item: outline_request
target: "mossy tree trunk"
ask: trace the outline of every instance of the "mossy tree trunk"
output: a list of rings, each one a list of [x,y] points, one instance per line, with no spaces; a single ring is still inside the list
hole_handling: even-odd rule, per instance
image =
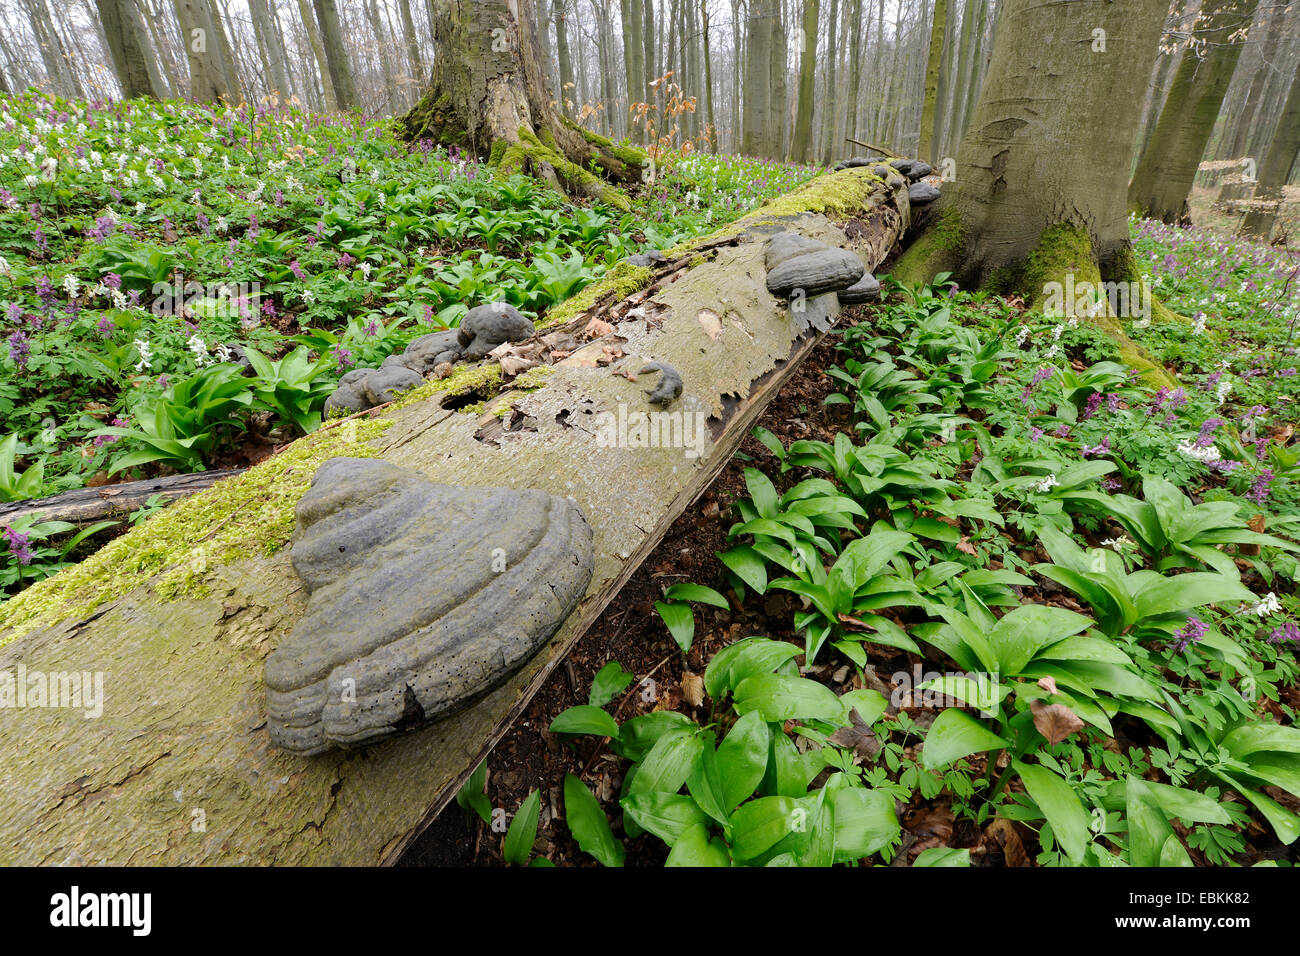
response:
[[[503,175],[526,171],[571,194],[600,199],[622,210],[631,207],[620,185],[639,181],[648,158],[638,150],[620,147],[561,118],[553,104],[539,55],[533,0],[445,0],[437,5],[434,26],[436,54],[429,90],[401,122],[409,139],[428,139],[490,159]]]
[[[167,508],[86,560],[0,604],[0,697],[49,677],[62,698],[7,702],[1,711],[0,865],[368,864],[391,862],[451,799],[672,524],[715,478],[771,399],[820,339],[792,322],[789,307],[765,288],[765,237],[784,228],[854,252],[874,271],[894,245],[909,214],[906,188],[891,189],[863,168],[819,178],[714,234],[667,252],[668,261],[653,270],[622,265],[547,316],[575,334],[598,317],[616,329],[543,373],[502,383],[499,365],[464,370],[426,385],[375,415],[325,426],[240,475]],[[308,596],[285,548],[294,527],[294,509],[320,464],[336,456],[381,458],[441,483],[540,489],[574,499],[592,526],[597,565],[586,596],[546,647],[477,703],[429,728],[357,749],[304,758],[273,748],[267,730],[265,660],[305,614]],[[652,357],[679,369],[686,388],[671,410],[685,426],[655,440],[606,440],[605,416],[644,415],[650,375],[634,382],[595,362],[613,340],[627,349],[623,367],[634,372]],[[506,435],[499,416],[516,412],[529,424]],[[79,691],[99,680],[98,708]],[[483,400],[479,412],[464,407],[468,397]]]
[[[950,272],[964,286],[1022,295],[1032,308],[1042,306],[1052,288],[1072,274],[1076,283],[1133,282],[1141,279],[1130,247],[1126,200],[1128,165],[1124,158],[1132,155],[1145,88],[1167,11],[1167,0],[1127,0],[1122,4],[1079,0],[1003,0],[993,55],[975,114],[958,150],[956,178],[922,217],[919,234],[896,264],[892,274],[906,282],[927,281],[939,272]],[[1160,377],[1165,375],[1127,339],[1109,309],[1091,319],[1116,338],[1126,359]]]
[[[1257,0],[1210,0],[1202,11],[1192,48],[1185,53],[1153,134],[1143,152],[1128,190],[1129,208],[1167,223],[1185,223],[1190,219],[1187,201],[1198,166],[1218,117],[1257,5]]]
[[[895,272],[915,281],[949,270],[966,286],[993,286],[1025,294],[1032,302],[1043,296],[1033,283],[1066,270],[1109,271],[1128,248],[1126,157],[1132,152],[1147,74],[1165,20],[1166,0],[1131,0],[1122,4],[1071,0],[1004,0],[995,48],[978,106],[958,150],[956,178],[923,218],[924,231],[902,257]],[[1051,265],[1044,262],[1043,237],[1058,238],[1068,232],[1080,239],[1062,258]],[[1080,254],[1088,262],[1072,262]]]

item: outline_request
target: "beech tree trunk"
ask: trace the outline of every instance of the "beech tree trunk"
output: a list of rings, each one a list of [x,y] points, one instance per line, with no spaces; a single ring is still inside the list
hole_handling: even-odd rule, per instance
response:
[[[937,145],[937,132],[941,114],[938,100],[946,45],[946,27],[948,0],[935,0],[934,4],[925,72],[924,97],[920,124],[919,157],[933,164],[938,160],[932,153]]]
[[[283,46],[274,24],[275,14],[268,5],[268,0],[249,0],[255,32],[265,48],[270,72],[270,81],[276,95],[282,100],[287,100],[291,93]]]
[[[1252,76],[1241,113],[1234,121],[1232,136],[1224,158],[1239,158],[1244,156],[1249,133],[1253,125],[1276,54],[1283,27],[1287,20],[1286,16],[1289,0],[1279,0],[1276,4],[1267,8],[1263,21],[1264,35],[1260,52],[1260,63]]]
[[[1190,223],[1187,201],[1195,175],[1216,121],[1245,40],[1244,33],[1254,15],[1258,0],[1208,0],[1202,11],[1193,49],[1186,50],[1153,134],[1140,159],[1127,194],[1131,210],[1167,223]]]
[[[800,58],[796,120],[790,154],[795,161],[805,163],[811,161],[812,155],[810,138],[814,113],[816,53],[818,38],[819,0],[802,0],[802,43]]]
[[[167,92],[155,84],[154,75],[148,67],[153,53],[140,20],[130,0],[97,0],[97,7],[114,68],[126,99],[147,96],[163,99]]]
[[[1272,139],[1259,166],[1255,198],[1260,205],[1248,212],[1239,229],[1239,235],[1267,241],[1271,234],[1284,186],[1300,149],[1300,68],[1297,68]]]
[[[927,208],[925,231],[901,257],[894,274],[911,282],[950,270],[967,287],[986,286],[1023,293],[1032,304],[1043,300],[1045,282],[1062,280],[1065,271],[1075,271],[1079,278],[1136,278],[1129,240],[1126,200],[1127,170],[1118,158],[1132,155],[1142,97],[1167,12],[1167,0],[1126,0],[1122,4],[1073,0],[1003,0],[996,43],[980,102],[958,152],[956,181],[945,186],[942,198]]]
[[[409,139],[431,139],[440,144],[459,147],[493,163],[501,174],[528,172],[571,194],[597,198],[624,210],[630,207],[619,185],[640,181],[645,155],[636,150],[621,148],[562,119],[554,108],[538,56],[532,0],[449,0],[440,5],[434,25],[436,52],[430,88],[401,122]]]
[[[208,5],[201,0],[173,0],[190,72],[191,99],[198,102],[214,102],[232,99],[232,92],[228,84],[219,44]]]
[[[354,109],[358,104],[356,90],[352,72],[342,38],[342,32],[335,0],[312,0],[323,46],[324,59],[337,102],[337,108],[344,110]]]

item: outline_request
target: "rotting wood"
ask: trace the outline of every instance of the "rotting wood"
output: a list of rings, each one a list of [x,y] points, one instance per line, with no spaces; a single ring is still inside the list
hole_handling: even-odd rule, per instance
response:
[[[572,320],[575,326],[598,314],[611,324],[623,357],[609,366],[586,366],[578,352],[551,368],[539,387],[506,390],[473,413],[447,410],[439,399],[394,406],[381,415],[393,423],[369,444],[380,457],[444,483],[534,487],[575,498],[593,527],[597,562],[588,594],[549,644],[507,682],[464,711],[425,729],[360,750],[300,759],[271,748],[265,726],[264,660],[304,611],[305,595],[284,551],[205,568],[202,593],[165,598],[147,581],[82,616],[24,633],[0,649],[0,672],[102,672],[106,700],[99,718],[69,707],[6,709],[0,739],[6,759],[6,786],[0,790],[0,863],[133,864],[391,864],[444,806],[684,509],[709,485],[771,398],[817,341],[797,334],[785,306],[766,292],[762,239],[784,227],[859,252],[872,269],[891,251],[908,219],[907,195],[860,169],[839,172],[746,217],[729,232],[743,241],[717,244],[714,259],[695,255],[650,297],[635,293],[643,313],[619,303],[603,304]],[[668,362],[683,373],[686,391],[669,410],[705,426],[698,458],[687,448],[602,447],[597,441],[599,413],[649,411],[642,383],[617,374],[653,360]],[[484,417],[500,411],[527,424],[491,442],[476,440]],[[174,514],[198,513],[217,488],[174,505]],[[805,202],[849,227],[847,232],[818,213],[791,214],[792,204]]]
[[[154,495],[160,495],[166,504],[211,487],[216,481],[242,473],[246,469],[223,469],[78,489],[47,497],[0,504],[0,525],[30,516],[39,516],[41,520],[67,522],[84,525],[106,518],[123,517],[146,505]]]

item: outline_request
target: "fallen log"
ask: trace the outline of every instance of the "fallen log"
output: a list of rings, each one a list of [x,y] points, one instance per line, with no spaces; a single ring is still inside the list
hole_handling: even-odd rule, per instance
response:
[[[669,251],[659,269],[620,269],[553,312],[554,326],[594,339],[552,365],[502,385],[499,365],[461,372],[425,386],[372,416],[322,429],[246,472],[172,506],[74,568],[36,585],[0,607],[0,744],[5,760],[5,786],[0,789],[0,864],[391,864],[445,805],[682,511],[710,484],[771,398],[817,341],[765,287],[764,238],[785,229],[857,252],[871,270],[893,249],[909,219],[906,179],[855,169],[821,177],[708,238]],[[465,710],[424,729],[359,749],[298,758],[270,746],[263,672],[264,661],[304,613],[307,597],[284,548],[293,527],[293,509],[321,462],[335,456],[378,457],[445,484],[536,488],[575,500],[593,530],[594,570],[585,596],[545,647],[502,685]],[[633,415],[652,410],[636,372],[653,361],[679,370],[685,390],[671,407],[680,441],[651,443],[629,429]]]
[[[226,469],[176,475],[104,486],[78,489],[47,497],[0,504],[0,525],[28,516],[40,516],[41,520],[70,522],[79,525],[86,525],[105,518],[124,517],[144,506],[156,495],[160,495],[165,503],[169,503],[211,487],[215,482],[241,473],[245,469]]]

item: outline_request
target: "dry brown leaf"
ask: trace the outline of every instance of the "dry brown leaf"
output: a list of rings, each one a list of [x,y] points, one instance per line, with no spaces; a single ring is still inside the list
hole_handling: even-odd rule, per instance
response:
[[[1052,695],[1058,694],[1058,690],[1055,678],[1049,675],[1039,679],[1037,685]]]
[[[972,556],[977,556],[978,552],[974,546],[970,544],[968,536],[963,535],[960,541],[956,546],[957,550]]]
[[[1067,707],[1061,704],[1046,704],[1040,700],[1033,700],[1030,705],[1035,726],[1051,745],[1057,744],[1083,728],[1084,722]]]
[[[918,838],[936,838],[936,842],[946,843],[951,837],[955,818],[950,809],[944,806],[929,808],[922,808],[907,818],[904,827]]]
[[[584,335],[591,339],[596,339],[613,332],[613,326],[606,322],[597,318],[593,318],[584,329]]]
[[[702,706],[704,699],[705,691],[704,682],[702,676],[688,671],[683,674],[681,682],[684,701],[694,707]]]
[[[852,708],[850,714],[851,726],[839,729],[828,738],[829,742],[838,746],[853,750],[857,757],[864,760],[871,760],[880,752],[882,746],[875,734],[862,719],[856,708]]]
[[[984,842],[996,844],[1003,852],[1007,866],[1012,867],[1029,867],[1031,863],[1020,838],[1011,822],[1001,818],[997,818],[984,831]]]

